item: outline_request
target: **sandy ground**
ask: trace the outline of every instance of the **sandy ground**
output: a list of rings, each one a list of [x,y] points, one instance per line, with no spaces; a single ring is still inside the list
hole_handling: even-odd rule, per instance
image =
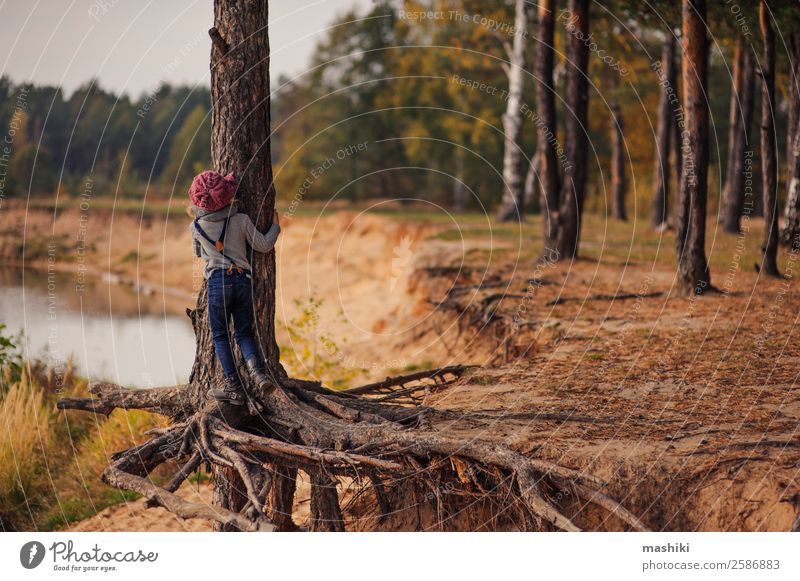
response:
[[[694,299],[674,297],[672,263],[612,256],[537,268],[533,257],[495,251],[500,246],[482,238],[452,242],[430,237],[440,226],[387,219],[381,216],[342,212],[322,219],[294,218],[279,245],[279,319],[291,318],[291,299],[313,295],[324,299],[320,326],[340,340],[346,363],[368,368],[370,378],[425,360],[437,364],[491,362],[446,391],[429,396],[427,404],[464,414],[435,428],[504,442],[523,452],[593,472],[608,481],[608,492],[657,530],[787,530],[800,508],[800,389],[797,380],[800,345],[796,339],[800,297],[792,280],[767,280],[737,265],[734,278],[726,279],[725,266],[713,266],[715,284],[726,291]],[[154,285],[185,285],[192,272],[184,221],[153,219],[146,227],[128,215],[113,218],[140,233],[139,254],[145,256],[171,249],[163,263],[156,259],[139,269],[140,278]],[[471,323],[452,313],[434,313],[428,300],[441,300],[453,285],[480,285],[489,282],[516,296],[500,300],[498,313],[526,324],[512,336],[512,353],[498,340],[496,324]],[[78,526],[88,530],[207,530],[208,523],[181,523],[162,510],[143,511],[140,502],[111,508]],[[126,236],[127,243],[102,241],[105,224],[96,241],[98,264],[127,255],[138,236]],[[425,267],[463,265],[473,268],[448,276],[431,275]],[[56,222],[56,230],[66,232],[77,217],[65,211]],[[27,219],[41,229],[52,227],[52,216],[33,215]],[[474,304],[498,290],[495,286],[467,295]],[[783,257],[782,268],[795,276],[799,265]],[[136,275],[135,264],[117,265],[122,276]],[[600,530],[616,529],[619,524],[607,519],[594,524]],[[208,489],[200,488],[200,498],[208,501]],[[298,492],[298,511],[307,504]],[[587,239],[587,256],[595,249]]]

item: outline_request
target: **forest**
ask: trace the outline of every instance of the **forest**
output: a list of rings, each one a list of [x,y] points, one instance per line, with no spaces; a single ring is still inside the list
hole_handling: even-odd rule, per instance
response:
[[[102,457],[101,481],[140,503],[220,531],[473,530],[550,531],[799,530],[796,293],[792,292],[800,243],[800,11],[795,1],[733,0],[593,1],[380,0],[339,14],[319,39],[304,72],[271,80],[268,1],[214,0],[209,80],[192,87],[163,84],[144,95],[113,94],[93,79],[68,96],[59,88],[1,80],[0,119],[14,145],[3,150],[0,249],[9,264],[83,272],[87,260],[96,276],[133,287],[138,316],[179,285],[192,289],[178,310],[189,317],[194,355],[191,370],[172,385],[132,387],[105,377],[71,381],[67,392],[54,390],[54,372],[42,364],[8,363],[4,390],[22,399],[23,386],[46,386],[32,407],[57,406],[60,416],[159,417]],[[208,167],[236,183],[236,205],[260,233],[287,230],[262,254],[249,247],[247,277],[263,364],[262,379],[242,375],[243,405],[219,399],[208,391],[222,376],[210,320],[211,287],[189,255],[186,191]],[[200,475],[211,482],[210,503],[187,499],[186,484]],[[19,529],[40,522],[31,510],[12,521]],[[245,355],[235,347],[230,355],[243,370]],[[215,246],[223,258],[225,222]],[[95,226],[75,237],[81,219]],[[341,321],[318,329],[322,315]],[[90,189],[92,210],[82,207]]]
[[[507,182],[517,191],[524,212],[539,213],[543,204],[533,185],[541,153],[537,143],[548,139],[563,153],[570,105],[565,94],[569,80],[568,28],[575,15],[565,6],[553,5],[553,52],[539,50],[537,15],[532,7],[516,15],[514,3],[448,2],[408,3],[376,2],[368,12],[356,10],[340,15],[319,42],[309,68],[295,78],[280,78],[272,88],[271,110],[276,189],[280,200],[337,198],[351,202],[403,196],[436,202],[458,211],[498,207]],[[15,147],[8,161],[6,196],[53,196],[58,186],[66,195],[79,196],[82,180],[91,174],[100,195],[161,197],[183,193],[196,170],[210,162],[210,95],[206,86],[175,87],[165,83],[138,97],[112,94],[93,79],[67,97],[60,88],[13,83],[4,77],[0,81],[0,124],[16,127]],[[640,18],[638,2],[617,1],[595,6],[588,26],[586,139],[591,149],[586,161],[586,211],[623,217],[630,214],[649,219],[664,176],[675,182],[672,172],[655,171],[657,152],[671,151],[662,116],[670,114],[664,92],[680,97],[680,10],[674,1],[655,3],[658,16]],[[709,128],[709,212],[725,218],[728,232],[739,202],[724,203],[744,165],[741,138],[756,177],[761,167],[761,135],[757,125],[762,98],[754,70],[763,53],[758,22],[758,2],[709,2],[708,90]],[[797,60],[796,5],[775,2],[773,27],[778,31],[775,69],[774,116],[779,204],[786,200],[793,161],[791,139],[797,116],[796,72],[791,65]],[[506,69],[516,18],[525,26],[517,56],[522,64],[513,94]],[[343,146],[366,143],[365,150],[338,160],[309,183],[310,172]],[[504,113],[511,107],[519,112],[513,149],[505,145]],[[543,110],[537,91],[537,78],[552,78],[553,95]],[[761,214],[761,180],[753,180],[754,212]],[[520,183],[509,182],[504,171],[509,164],[517,165]],[[14,98],[24,90],[24,108]],[[517,151],[512,160],[503,159],[509,149]]]

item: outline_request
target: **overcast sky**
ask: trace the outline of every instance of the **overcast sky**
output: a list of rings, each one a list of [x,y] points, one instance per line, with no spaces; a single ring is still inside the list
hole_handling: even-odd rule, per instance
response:
[[[210,41],[207,32],[213,21],[212,0],[0,0],[0,74],[9,75],[14,82],[30,81],[40,84],[62,85],[68,94],[92,77],[99,78],[101,87],[136,97],[153,89],[163,82],[178,84],[208,84]],[[270,0],[271,73],[274,80],[282,73],[292,76],[303,71],[317,41],[336,16],[355,5],[366,9],[371,0]]]

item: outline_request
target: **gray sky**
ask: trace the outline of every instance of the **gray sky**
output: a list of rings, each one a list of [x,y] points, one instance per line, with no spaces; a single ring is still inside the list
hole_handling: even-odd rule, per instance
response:
[[[92,77],[99,78],[101,87],[137,97],[164,82],[175,84],[207,84],[210,41],[207,32],[213,21],[212,0],[0,0],[0,74],[9,75],[14,82],[29,81],[63,86],[67,94]],[[271,73],[274,80],[281,72],[292,76],[304,70],[316,42],[335,17],[355,5],[367,8],[370,0],[270,0]]]

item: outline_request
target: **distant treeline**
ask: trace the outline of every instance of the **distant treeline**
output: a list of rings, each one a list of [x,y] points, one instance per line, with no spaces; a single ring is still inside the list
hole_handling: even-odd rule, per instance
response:
[[[281,78],[272,88],[273,156],[278,197],[284,203],[302,199],[361,201],[376,198],[420,199],[444,205],[476,209],[496,207],[503,193],[504,116],[508,99],[507,46],[513,35],[514,2],[430,1],[420,2],[375,2],[366,12],[355,9],[339,16],[320,40],[306,72],[293,79]],[[94,195],[142,195],[149,186],[160,193],[183,192],[193,173],[209,164],[210,99],[208,90],[165,85],[134,100],[105,91],[93,81],[66,98],[59,88],[16,85],[4,78],[0,82],[0,129],[19,125],[13,140],[5,195],[52,194],[59,183],[69,193],[80,193],[82,180],[90,173],[95,181]],[[678,10],[664,9],[666,21],[644,17],[619,21],[615,17],[633,13],[630,2],[619,1],[608,12],[593,8],[588,72],[590,80],[586,209],[608,211],[611,173],[613,118],[610,101],[624,120],[624,171],[629,175],[627,192],[629,212],[647,216],[651,203],[660,87],[653,65],[660,60],[665,34],[680,23]],[[733,51],[744,25],[724,5],[709,23],[714,39],[710,61],[708,102],[711,115],[709,191],[712,211],[716,207],[726,166]],[[519,144],[525,164],[535,155],[537,134],[534,67],[529,63],[524,76],[522,128]],[[776,123],[779,143],[786,143],[789,70],[785,52],[778,51]],[[554,91],[562,96],[568,65],[565,61],[566,15],[556,12]],[[528,38],[530,62],[538,47],[534,10]],[[750,144],[758,168],[759,132],[754,127]],[[563,120],[552,132],[552,141],[559,146],[564,142]],[[568,117],[562,97],[556,97],[557,119]],[[538,194],[526,202],[526,211],[539,211]],[[24,87],[25,108],[19,112],[17,104]]]
[[[148,185],[157,185],[160,193],[168,192],[175,182],[183,190],[194,171],[210,164],[210,91],[206,88],[175,87],[165,84],[135,100],[106,91],[95,81],[88,82],[67,98],[59,87],[15,84],[5,77],[0,80],[0,127],[3,131],[4,156],[0,161],[4,196],[53,195],[59,187],[63,193],[77,195],[84,190],[86,178],[92,178],[94,195],[142,195]]]

